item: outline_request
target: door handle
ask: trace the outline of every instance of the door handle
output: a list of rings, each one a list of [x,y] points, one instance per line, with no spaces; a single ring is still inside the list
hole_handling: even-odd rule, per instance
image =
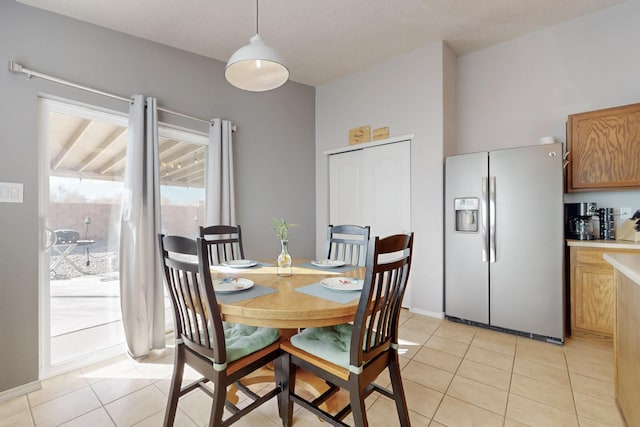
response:
[[[496,194],[496,180],[495,176],[491,176],[489,180],[489,248],[489,262],[492,263],[496,262]]]
[[[482,221],[480,218],[476,219],[480,222],[481,235],[482,239],[482,262],[484,263],[488,261],[489,255],[489,239],[486,227],[487,227],[487,201],[488,179],[487,177],[482,177],[482,186],[481,209],[481,215]]]

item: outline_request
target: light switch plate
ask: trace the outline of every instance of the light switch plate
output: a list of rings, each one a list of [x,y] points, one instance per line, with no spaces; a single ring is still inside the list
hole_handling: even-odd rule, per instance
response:
[[[0,203],[23,203],[23,183],[18,183],[0,182]]]

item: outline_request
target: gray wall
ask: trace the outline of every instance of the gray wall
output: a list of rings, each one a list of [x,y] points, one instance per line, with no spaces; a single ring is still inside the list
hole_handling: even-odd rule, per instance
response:
[[[223,79],[224,63],[129,36],[8,1],[1,1],[0,6],[0,104],[0,181],[24,183],[24,202],[20,204],[0,204],[0,380],[0,392],[38,380],[38,259],[39,251],[38,178],[38,153],[37,104],[39,95],[58,97],[123,112],[129,107],[125,103],[35,78],[28,80],[25,75],[9,73],[7,65],[11,58],[28,68],[127,97],[137,93],[157,97],[160,106],[206,119],[218,117],[232,120],[239,128],[234,137],[238,221],[243,227],[247,255],[254,258],[274,258],[280,246],[271,229],[271,216],[282,216],[299,225],[291,234],[290,247],[293,257],[312,258],[315,252],[314,170],[315,88],[291,82],[279,89],[266,93],[247,93],[229,86]],[[205,132],[207,126],[162,114],[159,120]]]
[[[348,145],[349,129],[368,124],[373,128],[388,126],[392,137],[415,133],[411,146],[411,227],[415,234],[414,255],[406,301],[413,311],[437,317],[443,317],[443,276],[442,225],[443,151],[453,133],[453,89],[451,81],[455,81],[455,57],[446,44],[437,42],[404,54],[371,68],[324,85],[317,88],[316,120],[319,125],[316,130],[316,199],[317,207],[316,253],[320,256],[322,249],[321,241],[328,223],[328,163],[323,151]]]
[[[562,143],[566,141],[566,117],[571,114],[640,102],[640,47],[640,1],[634,0],[470,54],[458,58],[457,121],[457,153],[478,151],[537,144],[541,136],[552,136]],[[630,207],[640,210],[640,190],[573,193],[565,195],[565,202],[596,201],[600,207]]]

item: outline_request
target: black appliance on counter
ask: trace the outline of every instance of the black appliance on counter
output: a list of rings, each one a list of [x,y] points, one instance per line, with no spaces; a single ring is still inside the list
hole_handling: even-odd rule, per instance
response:
[[[565,221],[565,238],[569,239],[584,240],[595,240],[597,237],[594,231],[593,217],[598,214],[597,204],[589,202],[581,202],[577,203],[567,203],[564,205]]]

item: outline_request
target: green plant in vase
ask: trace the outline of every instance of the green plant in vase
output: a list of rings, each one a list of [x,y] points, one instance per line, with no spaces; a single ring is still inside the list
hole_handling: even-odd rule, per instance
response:
[[[277,218],[273,217],[273,227],[277,237],[280,239],[281,247],[281,251],[277,258],[278,268],[290,268],[292,263],[291,257],[288,251],[289,228],[297,225],[288,223],[284,218]]]

